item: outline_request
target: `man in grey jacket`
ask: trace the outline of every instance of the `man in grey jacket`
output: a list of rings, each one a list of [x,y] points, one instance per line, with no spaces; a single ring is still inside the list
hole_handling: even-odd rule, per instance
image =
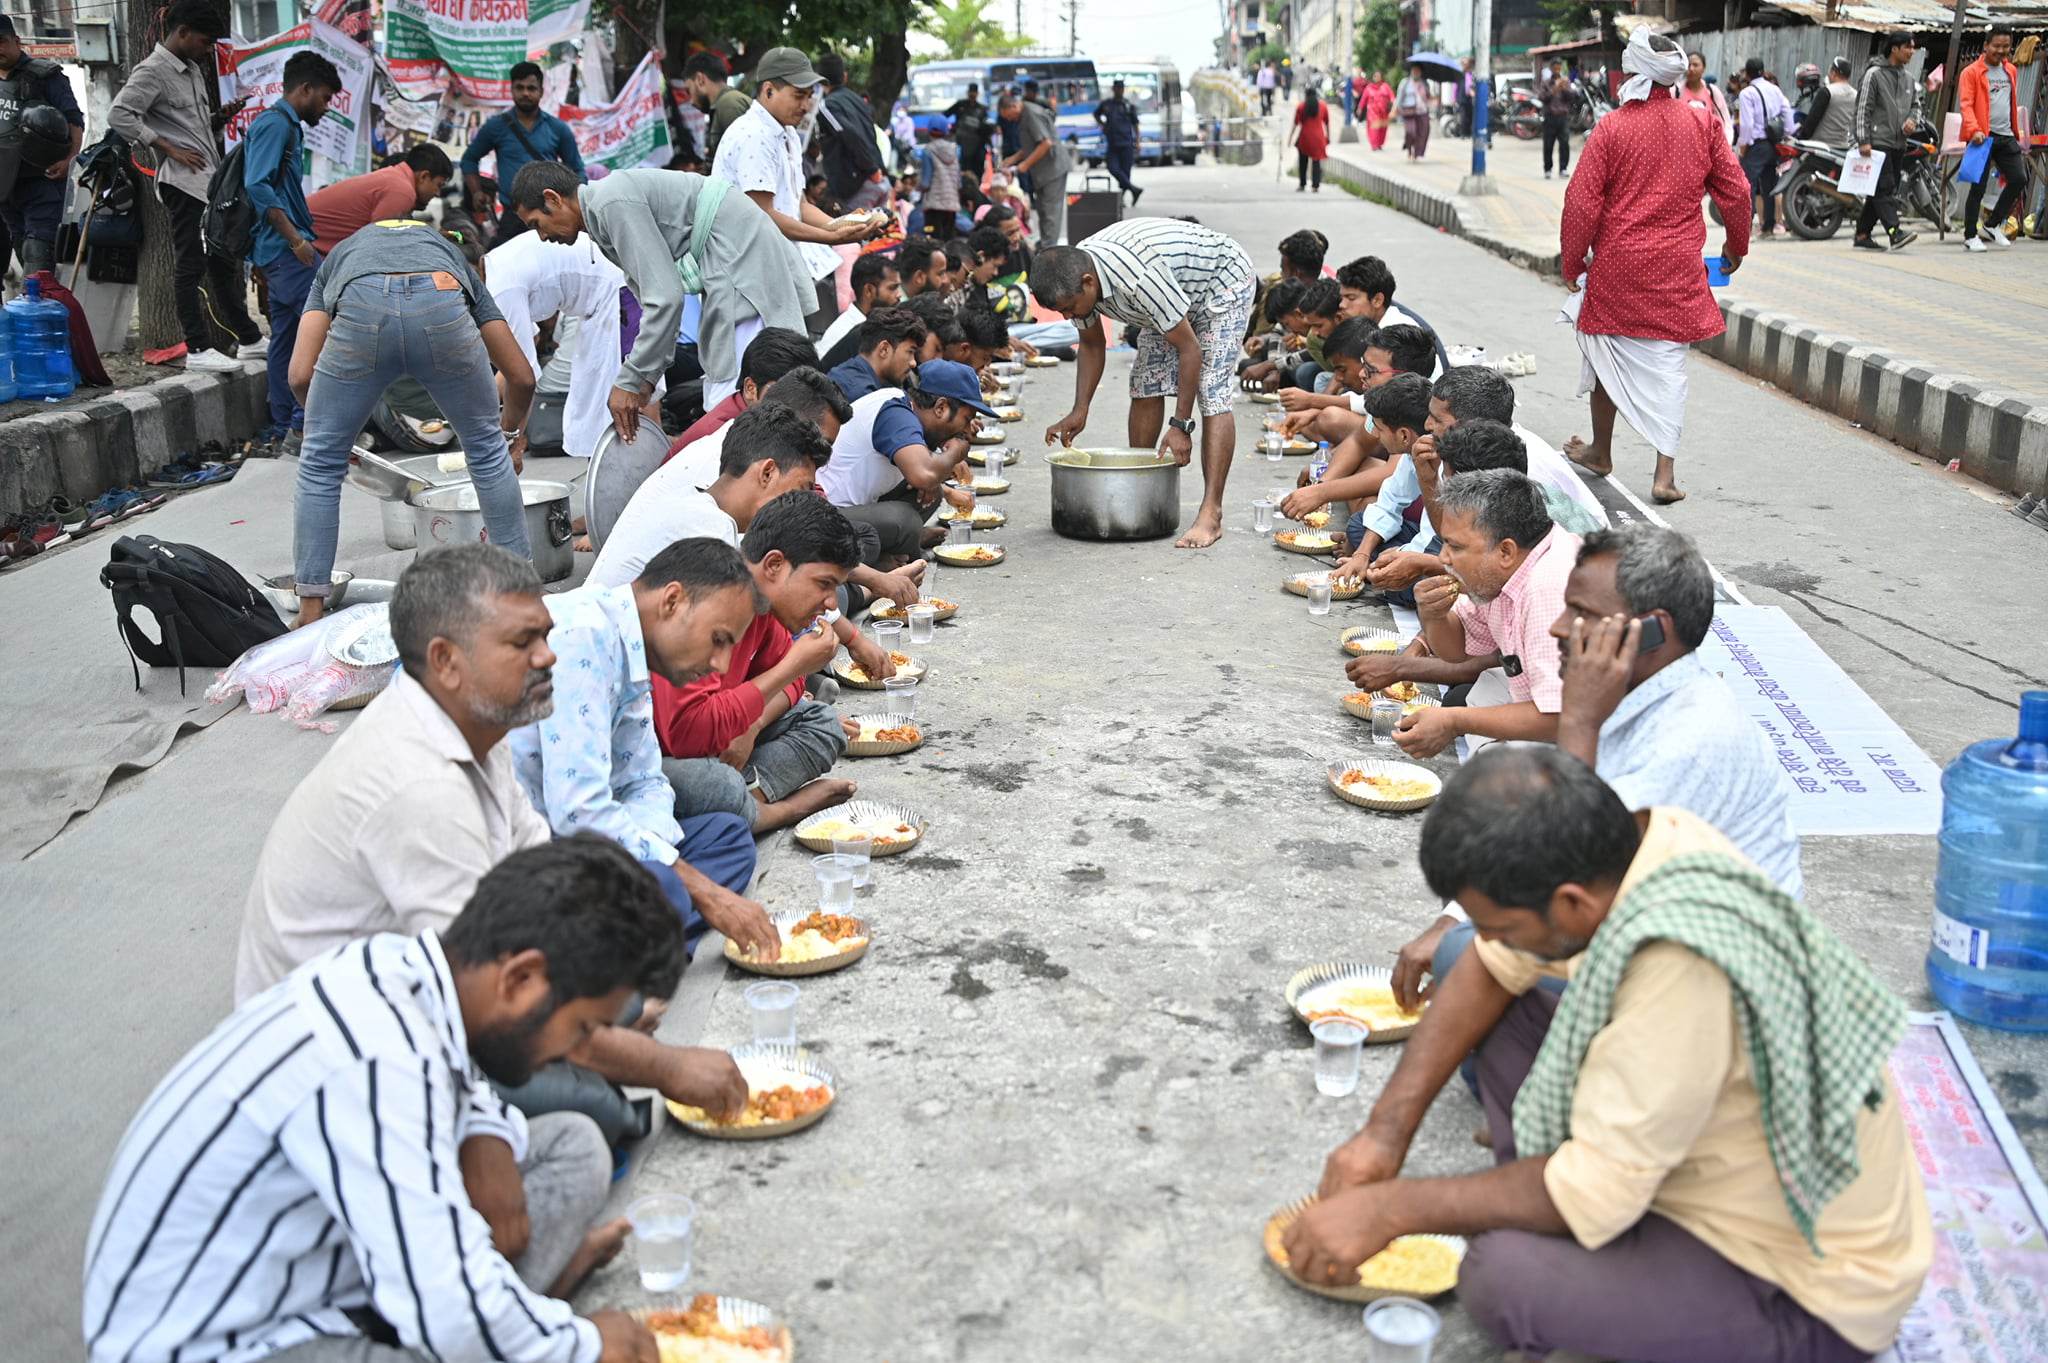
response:
[[[1907,136],[1917,131],[1917,96],[1912,75],[1907,70],[1914,53],[1914,37],[1908,32],[1895,32],[1884,38],[1883,56],[1872,60],[1857,99],[1855,138],[1862,153],[1884,152],[1874,193],[1866,198],[1858,218],[1854,243],[1855,247],[1883,251],[1887,246],[1872,239],[1872,228],[1881,216],[1887,232],[1890,250],[1900,249],[1917,238],[1917,233],[1900,228],[1896,191],[1903,163]]]
[[[240,362],[212,348],[215,322],[243,345],[260,345],[263,335],[248,313],[240,261],[206,254],[199,231],[211,177],[219,162],[217,127],[240,111],[242,99],[223,106],[217,118],[211,111],[205,92],[216,81],[208,60],[226,27],[207,0],[180,0],[167,11],[163,41],[132,70],[109,108],[108,124],[134,147],[156,152],[156,190],[170,220],[174,263],[172,283],[176,308],[186,347],[187,370],[238,370]]]

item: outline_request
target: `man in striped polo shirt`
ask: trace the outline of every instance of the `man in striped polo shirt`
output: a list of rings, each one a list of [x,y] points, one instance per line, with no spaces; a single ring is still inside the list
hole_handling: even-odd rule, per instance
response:
[[[1157,446],[1183,466],[1192,459],[1195,403],[1201,410],[1204,496],[1194,524],[1176,543],[1183,548],[1207,548],[1220,537],[1223,495],[1236,440],[1232,404],[1239,344],[1248,326],[1255,290],[1253,262],[1234,240],[1216,231],[1180,219],[1140,218],[1119,222],[1073,246],[1042,248],[1031,263],[1030,284],[1039,303],[1076,321],[1081,330],[1074,409],[1047,430],[1046,443],[1070,444],[1087,424],[1090,405],[1103,372],[1106,350],[1104,316],[1138,327],[1127,441],[1136,448]],[[1175,398],[1174,416],[1164,415],[1167,397]]]

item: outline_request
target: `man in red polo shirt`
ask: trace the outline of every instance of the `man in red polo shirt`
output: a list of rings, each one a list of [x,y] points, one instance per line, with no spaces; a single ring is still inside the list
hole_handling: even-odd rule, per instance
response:
[[[454,172],[452,164],[443,149],[428,142],[408,151],[402,159],[377,171],[343,180],[311,195],[307,201],[313,219],[317,249],[325,256],[350,235],[372,222],[411,217],[440,195]]]
[[[857,727],[805,693],[804,678],[824,668],[837,650],[837,639],[820,617],[836,604],[837,591],[860,561],[855,529],[842,513],[813,492],[799,491],[781,495],[757,511],[740,546],[765,608],[735,644],[728,669],[678,689],[655,676],[653,698],[656,730],[665,758],[663,767],[676,796],[679,817],[721,811],[739,814],[759,833],[793,824],[810,814],[852,798],[854,782],[825,778]]]

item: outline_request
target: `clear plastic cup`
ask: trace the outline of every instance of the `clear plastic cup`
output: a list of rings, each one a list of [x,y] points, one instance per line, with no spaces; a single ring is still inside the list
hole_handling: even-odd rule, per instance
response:
[[[1306,587],[1309,614],[1316,616],[1327,616],[1331,610],[1333,589],[1330,580],[1326,577],[1320,580],[1310,580]]]
[[[756,1041],[795,1044],[797,1039],[796,1016],[800,993],[798,986],[787,981],[772,980],[757,982],[748,986],[742,994],[752,1021],[752,1033]],[[847,878],[850,904],[850,871],[842,871]]]
[[[907,677],[893,677],[884,680],[883,685],[885,696],[885,714],[906,718],[915,717],[916,707],[917,680]]]
[[[1387,698],[1375,698],[1370,705],[1370,719],[1373,742],[1378,746],[1396,747],[1394,735],[1405,712],[1401,703]]]
[[[1262,498],[1252,502],[1255,532],[1263,534],[1271,532],[1273,525],[1274,504],[1270,499]]]
[[[819,884],[818,909],[828,912],[841,912],[850,907],[853,901],[854,875],[852,868],[833,854],[813,857],[814,872]]]
[[[834,855],[843,859],[854,874],[853,884],[856,889],[867,887],[871,881],[871,839],[865,834],[850,838],[833,840]]]
[[[926,644],[934,641],[937,607],[923,602],[911,605],[908,609],[908,639],[913,644]]]
[[[1276,430],[1269,430],[1264,435],[1262,444],[1267,458],[1269,462],[1280,462],[1283,457],[1283,449],[1284,437]]]
[[[875,643],[885,651],[900,651],[904,626],[901,621],[883,619],[874,621],[870,627]]]
[[[633,1233],[636,1259],[643,1290],[650,1293],[676,1292],[686,1285],[691,1273],[692,1234],[695,1210],[694,1202],[685,1195],[664,1193],[640,1197],[625,1209]]]
[[[972,522],[965,515],[948,523],[945,543],[951,545],[964,545],[972,543]]]
[[[1369,1304],[1363,1312],[1363,1321],[1369,1341],[1368,1363],[1429,1363],[1441,1322],[1437,1312],[1425,1303],[1409,1297],[1386,1297]]]
[[[1354,1092],[1358,1084],[1362,1046],[1369,1030],[1362,1024],[1345,1018],[1327,1018],[1313,1024],[1311,1030],[1315,1045],[1315,1081],[1318,1092],[1326,1096],[1343,1097]]]
[[[986,476],[992,478],[1000,478],[1006,463],[1007,453],[1004,448],[992,448],[987,451],[984,457],[984,468]]]

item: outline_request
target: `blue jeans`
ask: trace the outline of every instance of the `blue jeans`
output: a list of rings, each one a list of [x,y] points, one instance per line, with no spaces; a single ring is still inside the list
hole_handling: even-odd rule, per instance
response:
[[[754,825],[763,806],[750,792],[750,782],[758,783],[763,799],[771,803],[785,799],[807,784],[826,775],[845,751],[846,739],[835,709],[808,698],[762,729],[744,774],[718,758],[665,758],[662,766],[675,793],[678,818],[694,813],[727,811]]]
[[[486,524],[489,541],[523,557],[530,557],[521,493],[499,417],[497,389],[478,327],[460,290],[437,290],[432,274],[363,276],[345,288],[310,384],[295,503],[295,576],[302,595],[324,595],[331,578],[338,530],[339,498],[352,447],[390,383],[408,375],[418,379],[456,430]],[[272,381],[278,374],[276,273],[272,273]]]
[[[295,345],[300,320],[317,268],[305,266],[288,250],[262,265],[266,285],[271,337],[267,358],[268,407],[273,426],[303,428],[305,415],[292,392],[288,380],[290,359]]]
[[[744,894],[750,884],[756,866],[757,850],[747,821],[732,812],[717,812],[683,817],[680,821],[684,836],[682,858],[702,875],[736,894]],[[692,952],[708,927],[673,867],[652,862],[641,863],[653,873],[684,923],[686,951]]]

